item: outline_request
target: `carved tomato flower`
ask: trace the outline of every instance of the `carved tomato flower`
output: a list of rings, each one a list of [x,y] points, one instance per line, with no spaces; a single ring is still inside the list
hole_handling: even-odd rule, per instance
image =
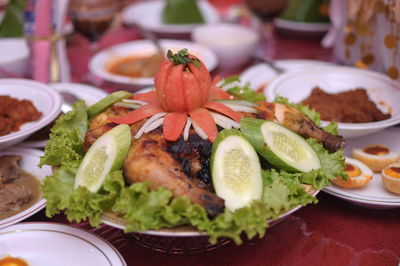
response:
[[[134,95],[132,102],[141,104],[141,107],[121,117],[110,118],[110,121],[119,124],[131,124],[146,118],[149,118],[139,131],[135,137],[140,137],[143,132],[147,132],[163,124],[163,136],[170,141],[176,141],[183,133],[186,140],[191,125],[199,135],[213,142],[217,136],[218,132],[216,123],[226,125],[222,127],[227,127],[231,126],[238,127],[241,116],[240,114],[221,102],[215,101],[222,99],[231,99],[231,95],[215,86],[215,81],[211,82],[210,74],[202,62],[194,56],[188,53],[187,49],[183,49],[174,55],[170,50],[167,54],[167,59],[164,60],[155,76],[155,91]]]

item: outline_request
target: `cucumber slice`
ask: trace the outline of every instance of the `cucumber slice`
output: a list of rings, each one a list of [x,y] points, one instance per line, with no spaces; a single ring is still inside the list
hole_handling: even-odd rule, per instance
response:
[[[242,132],[249,140],[256,149],[259,154],[274,166],[289,172],[308,172],[314,169],[319,169],[321,166],[320,160],[318,156],[312,148],[305,140],[305,139],[296,133],[274,122],[250,118],[243,118],[240,123]]]
[[[90,106],[87,110],[88,115],[89,119],[93,118],[96,115],[102,112],[115,103],[122,100],[122,99],[132,97],[132,93],[131,93],[124,91],[115,91],[104,98],[98,102]]]
[[[75,189],[80,186],[85,187],[92,192],[96,192],[100,188],[109,172],[120,169],[122,166],[129,149],[131,142],[131,135],[130,126],[123,124],[121,124],[108,131],[94,142],[85,155],[79,167],[75,180]]]
[[[211,160],[211,173],[214,187],[217,195],[225,200],[225,207],[233,211],[237,209],[248,205],[253,200],[261,199],[263,190],[261,168],[258,156],[255,150],[239,130],[231,129],[220,131],[213,145]]]

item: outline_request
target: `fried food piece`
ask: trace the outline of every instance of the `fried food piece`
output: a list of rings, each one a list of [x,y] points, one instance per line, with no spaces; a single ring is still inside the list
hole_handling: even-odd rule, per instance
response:
[[[192,203],[198,204],[204,207],[209,215],[214,217],[223,211],[224,207],[224,201],[213,193],[199,187],[194,184],[184,172],[181,165],[171,155],[167,150],[168,143],[163,136],[161,130],[157,130],[143,135],[141,138],[133,142],[124,164],[124,175],[129,183],[140,182],[146,181],[150,183],[150,187],[153,189],[164,187],[170,190],[174,196],[183,196],[189,198]]]

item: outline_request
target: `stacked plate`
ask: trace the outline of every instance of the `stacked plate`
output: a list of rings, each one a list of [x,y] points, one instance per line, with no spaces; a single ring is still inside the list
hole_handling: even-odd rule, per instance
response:
[[[360,206],[378,209],[387,209],[400,207],[400,195],[393,194],[385,189],[379,173],[375,173],[373,178],[369,184],[362,188],[356,189],[344,189],[337,186],[331,186],[324,189],[323,191],[336,197],[343,199]],[[398,141],[400,138],[400,127],[394,127],[362,138],[352,139],[348,143],[346,150],[346,155],[350,157],[352,149],[364,147],[373,144],[381,144],[388,147],[395,152],[400,153],[400,142]]]

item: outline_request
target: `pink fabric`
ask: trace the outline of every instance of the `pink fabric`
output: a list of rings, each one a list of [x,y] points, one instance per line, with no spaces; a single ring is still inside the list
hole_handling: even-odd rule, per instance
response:
[[[32,65],[33,63],[33,79],[44,83],[48,83],[50,78],[50,59],[51,45],[50,41],[46,40],[39,40],[34,42],[32,46],[33,58]]]
[[[51,35],[52,17],[52,0],[38,0],[36,5],[35,12],[36,10],[35,23],[35,35],[37,36],[44,37],[48,37]]]

